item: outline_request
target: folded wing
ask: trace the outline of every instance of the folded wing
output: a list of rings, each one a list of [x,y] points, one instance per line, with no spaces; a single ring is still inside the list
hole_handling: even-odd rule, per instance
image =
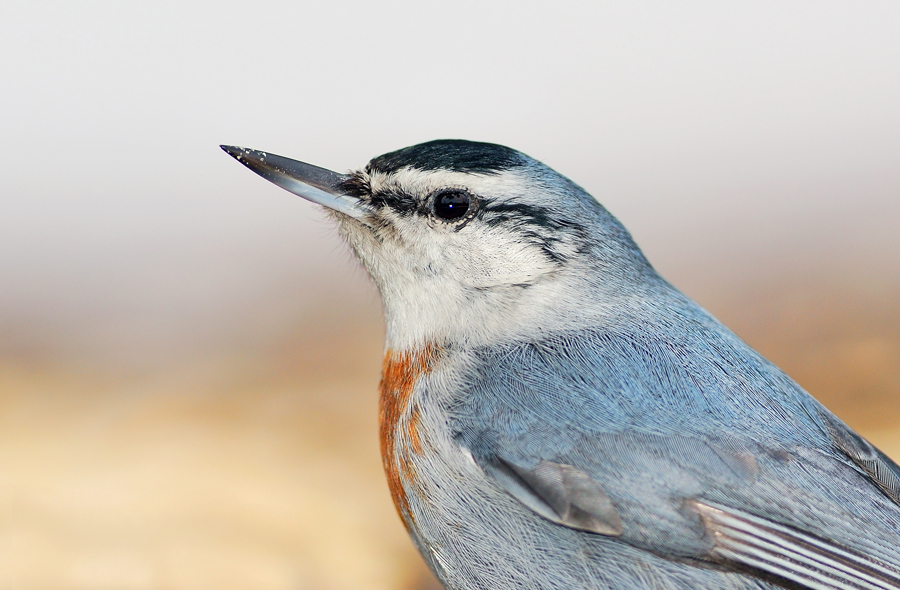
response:
[[[863,589],[900,590],[900,467],[844,425],[783,374],[727,334],[696,330],[664,338],[598,332],[550,337],[545,341],[483,352],[484,365],[505,370],[484,371],[452,408],[452,426],[457,440],[495,482],[533,512],[558,525],[615,538],[621,542],[676,561],[708,565],[814,590]]]
[[[715,538],[715,546],[710,555],[726,563],[739,564],[790,580],[810,589],[821,590],[900,590],[900,568],[831,542],[733,508],[697,501],[692,504],[702,516],[707,529]]]

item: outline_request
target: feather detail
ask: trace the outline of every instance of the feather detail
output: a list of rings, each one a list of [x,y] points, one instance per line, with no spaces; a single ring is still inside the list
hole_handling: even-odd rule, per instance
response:
[[[692,502],[716,542],[710,556],[721,561],[740,564],[787,579],[814,590],[900,590],[900,567],[877,560],[858,552],[780,524],[730,508],[709,503]]]
[[[862,469],[882,492],[895,503],[900,505],[900,467],[880,451],[863,438],[854,432],[835,416],[823,411],[826,422],[826,428],[832,440],[858,467]]]
[[[610,536],[622,535],[623,523],[617,510],[600,484],[578,469],[569,465],[543,461],[530,469],[501,460],[488,468],[489,473],[498,481],[505,490],[542,517],[567,527]]]

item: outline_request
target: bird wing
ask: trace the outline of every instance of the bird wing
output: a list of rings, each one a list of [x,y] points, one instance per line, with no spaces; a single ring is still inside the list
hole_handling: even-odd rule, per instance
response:
[[[880,488],[882,492],[900,506],[900,467],[893,461],[829,412],[822,412],[827,432],[837,447],[861,469],[869,476],[874,484]]]
[[[449,410],[457,440],[501,487],[539,516],[570,528],[606,535],[672,559],[709,561],[733,570],[790,581],[811,589],[900,589],[900,469],[811,398],[784,375],[734,337],[698,330],[697,340],[657,339],[605,333],[554,336],[540,342],[481,351],[479,376]]]
[[[900,570],[897,566],[775,522],[732,508],[711,503],[694,502],[694,507],[702,516],[707,529],[715,536],[716,542],[711,556],[767,572],[816,590],[848,589],[893,590],[900,588]]]

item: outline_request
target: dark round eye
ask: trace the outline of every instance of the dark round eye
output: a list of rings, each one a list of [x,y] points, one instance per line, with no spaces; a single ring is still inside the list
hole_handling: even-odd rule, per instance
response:
[[[450,190],[437,193],[434,202],[434,210],[436,215],[440,218],[446,220],[455,220],[460,218],[466,214],[470,207],[471,202],[471,198],[468,193],[458,190]]]

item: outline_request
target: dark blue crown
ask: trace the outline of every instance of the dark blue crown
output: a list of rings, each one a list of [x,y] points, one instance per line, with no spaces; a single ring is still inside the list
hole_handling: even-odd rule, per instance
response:
[[[463,140],[435,140],[405,148],[379,156],[370,161],[366,168],[366,172],[392,173],[404,167],[427,171],[434,170],[445,170],[474,173],[497,173],[508,169],[525,165],[525,158],[520,152],[501,145]]]

